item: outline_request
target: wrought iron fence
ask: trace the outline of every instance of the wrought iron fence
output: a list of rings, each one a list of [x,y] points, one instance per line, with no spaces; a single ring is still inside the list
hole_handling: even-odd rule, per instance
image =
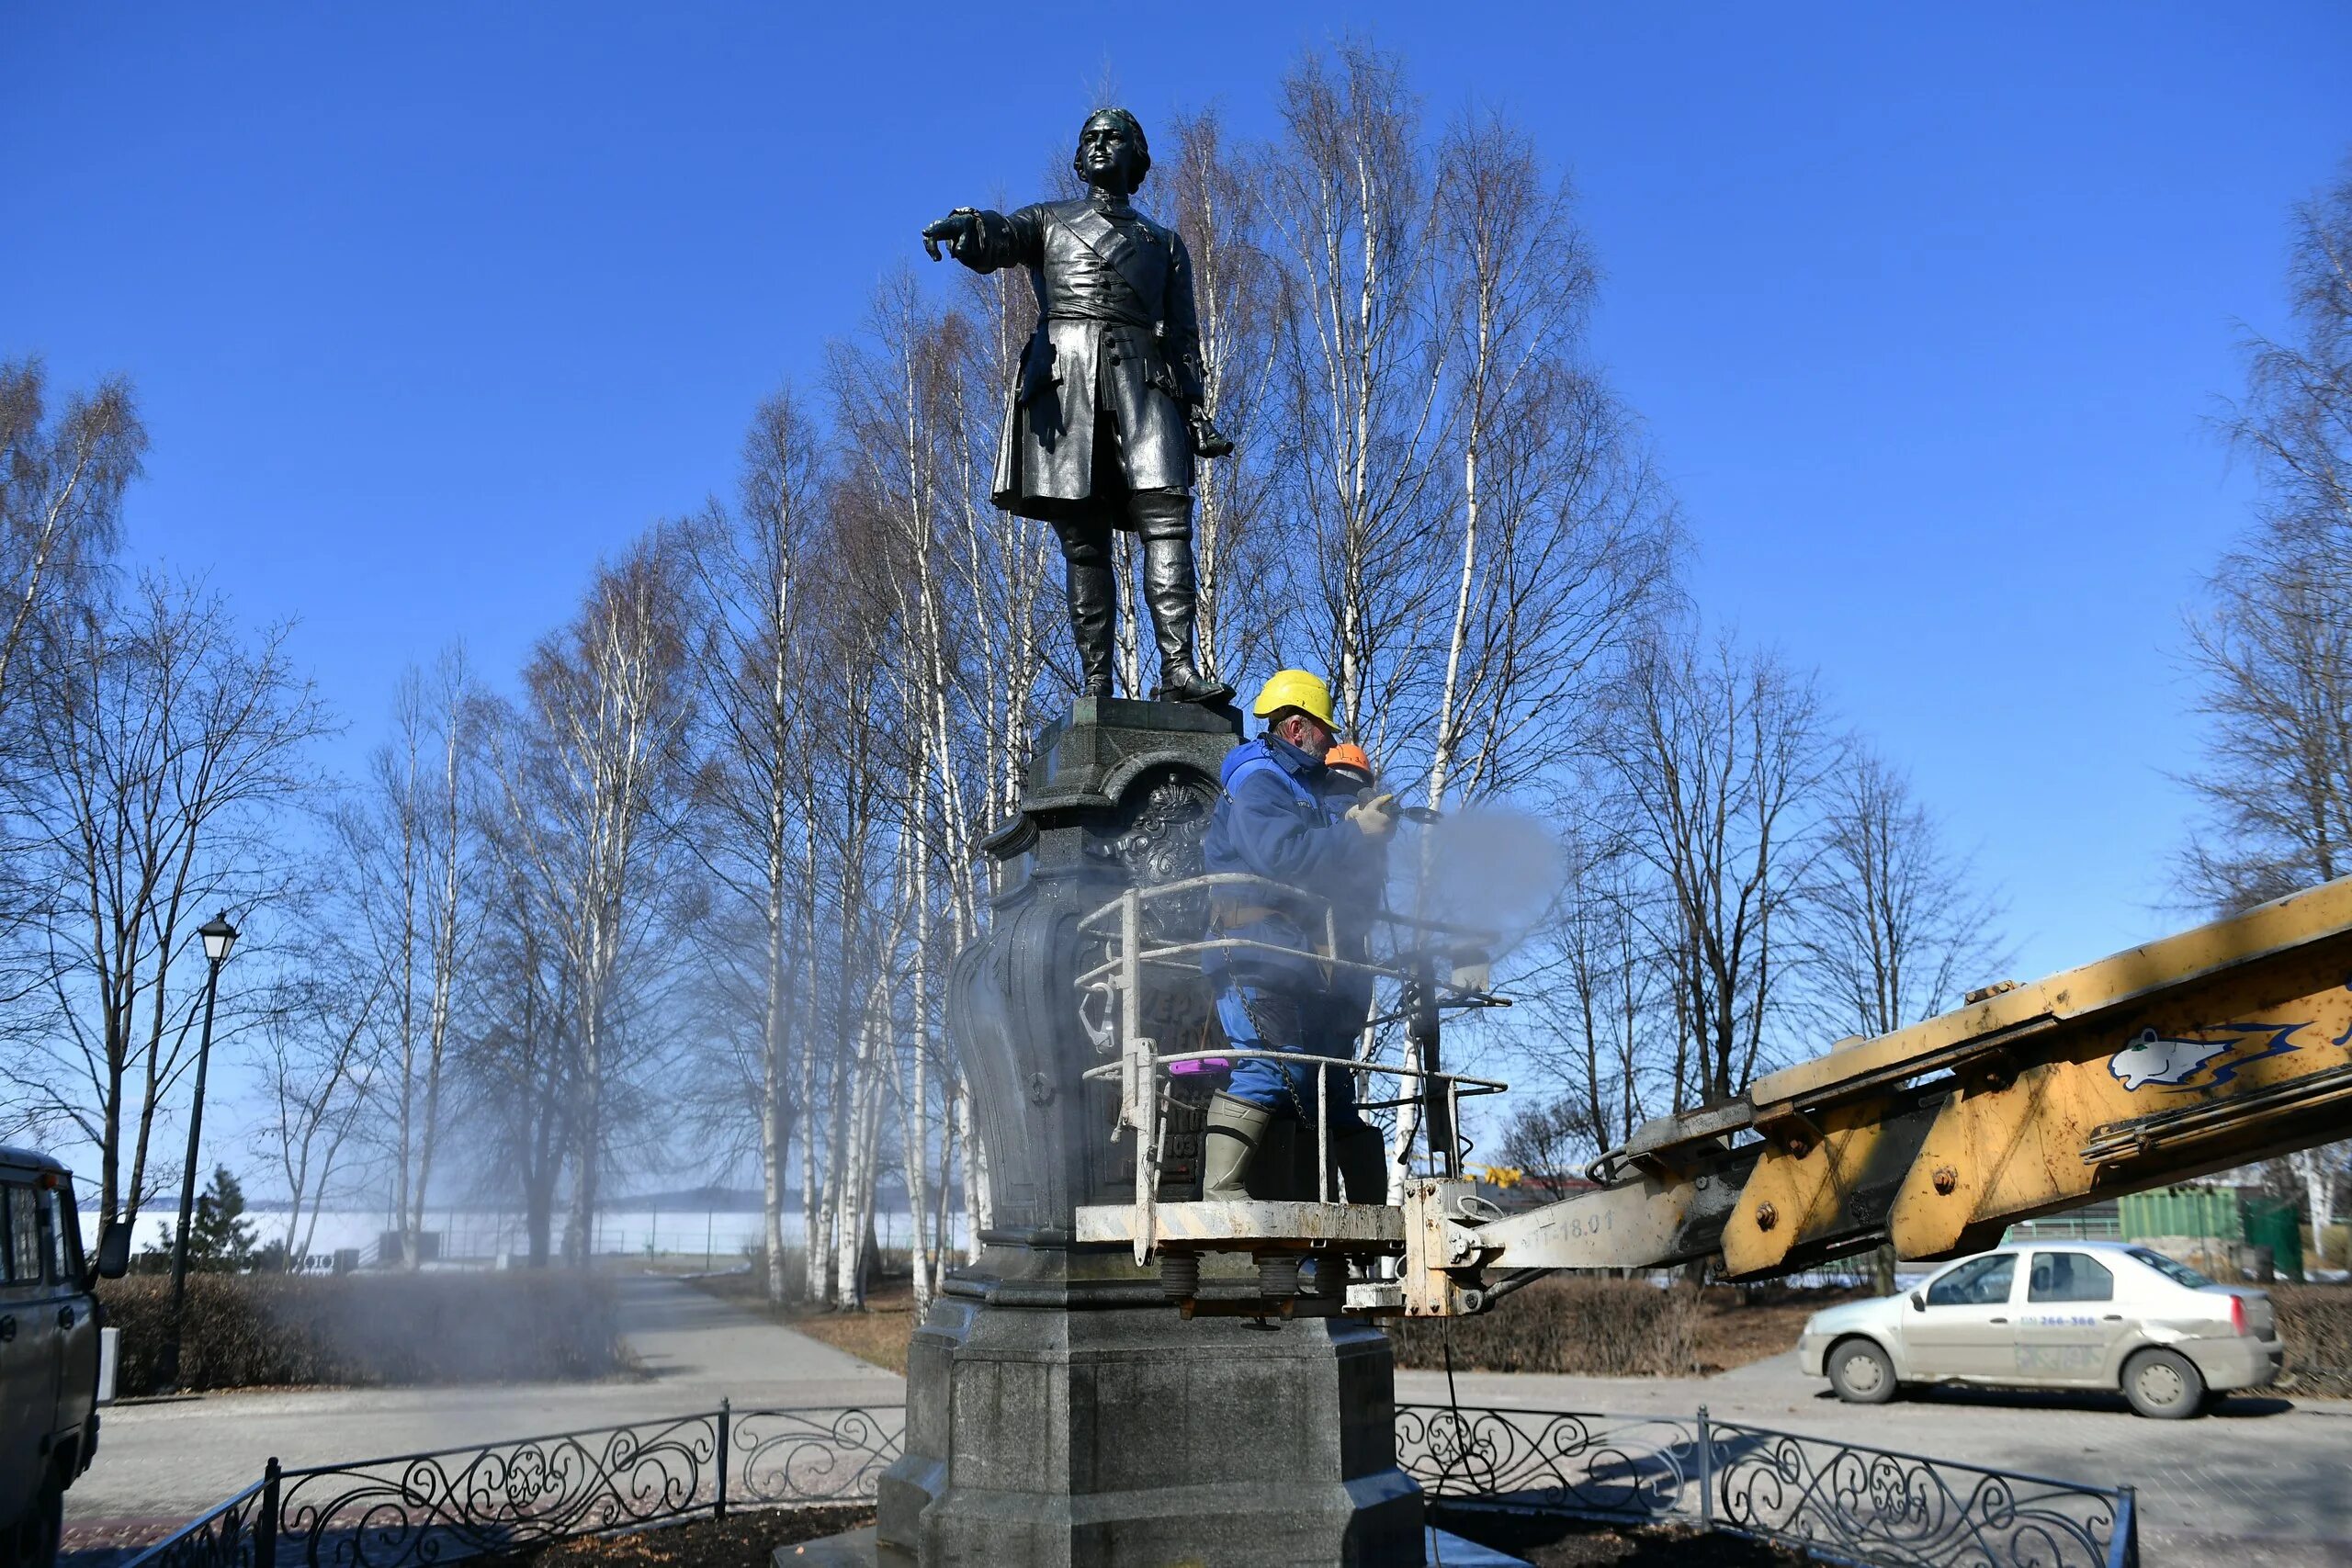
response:
[[[1442,1510],[1534,1519],[1551,1516],[1642,1523],[1684,1523],[1784,1544],[1826,1560],[1904,1568],[2137,1568],[2137,1512],[2132,1488],[2101,1488],[1710,1419],[1704,1406],[1690,1419],[1400,1404],[1396,1422],[1398,1461]]]
[[[1783,1543],[1831,1561],[1911,1568],[2137,1568],[2134,1495],[1711,1419],[1704,1406],[1691,1418],[1400,1404],[1396,1409],[1396,1458],[1442,1512],[1519,1518],[1577,1517],[1640,1524],[1681,1523]],[[738,1410],[724,1403],[718,1410],[661,1421],[339,1464],[284,1470],[273,1458],[262,1479],[133,1560],[134,1568],[415,1568],[741,1507],[868,1502],[902,1446],[901,1413],[838,1406]]]
[[[1693,1420],[1399,1404],[1396,1422],[1397,1461],[1431,1497],[1532,1513],[1553,1513],[1640,1523],[1665,1520],[1682,1513],[1697,1467],[1697,1427]]]
[[[724,1402],[719,1409],[661,1421],[300,1469],[285,1469],[273,1458],[263,1480],[140,1555],[127,1568],[276,1568],[300,1562],[307,1568],[415,1568],[703,1514],[724,1517],[731,1506],[798,1506],[872,1501],[881,1473],[899,1456],[902,1415],[848,1406],[738,1409]]]

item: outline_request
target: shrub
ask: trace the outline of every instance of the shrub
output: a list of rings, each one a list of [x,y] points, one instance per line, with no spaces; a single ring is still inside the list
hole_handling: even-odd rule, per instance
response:
[[[2267,1287],[2275,1309],[2278,1331],[2285,1343],[2287,1370],[2295,1374],[2297,1392],[2341,1396],[2352,1394],[2352,1290],[2338,1286],[2299,1286],[2290,1284]]]
[[[187,1278],[180,1385],[190,1390],[300,1384],[389,1385],[587,1379],[608,1375],[633,1364],[617,1333],[614,1293],[609,1281],[575,1273],[362,1274],[339,1277],[192,1274]],[[127,1393],[149,1388],[170,1311],[169,1279],[136,1275],[100,1285],[106,1324],[122,1330],[119,1386]]]
[[[1452,1321],[1400,1319],[1388,1325],[1399,1365],[1413,1368],[1442,1368],[1448,1339],[1456,1369],[1613,1376],[1685,1376],[1696,1371],[1696,1297],[1687,1287],[1661,1288],[1643,1280],[1573,1275],[1541,1279],[1477,1316]]]

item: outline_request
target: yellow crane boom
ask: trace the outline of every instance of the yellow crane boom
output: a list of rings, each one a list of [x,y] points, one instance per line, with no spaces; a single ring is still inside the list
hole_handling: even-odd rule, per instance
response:
[[[1735,1100],[1652,1121],[1594,1165],[1597,1188],[1517,1213],[1501,1213],[1464,1179],[1451,1137],[1431,1140],[1432,1174],[1407,1180],[1401,1204],[1334,1201],[1327,1190],[1286,1201],[1166,1201],[1149,1157],[1138,1157],[1136,1202],[1078,1208],[1079,1240],[1131,1245],[1138,1261],[1219,1252],[1400,1258],[1397,1268],[1313,1302],[1199,1298],[1191,1269],[1171,1274],[1187,1313],[1338,1312],[1438,1316],[1475,1313],[1542,1271],[1567,1268],[1642,1268],[1712,1259],[1732,1279],[1781,1273],[1891,1241],[1905,1258],[1939,1258],[1984,1248],[2018,1220],[2352,1135],[2352,879],[2345,879],[2034,982],[1987,987],[1958,1010],[1763,1077]],[[1128,1020],[1105,1031],[1119,1057],[1089,1076],[1121,1079],[1123,1117],[1144,1151],[1155,1146],[1158,1076],[1186,1055],[1163,1056],[1136,1023],[1147,971],[1215,943],[1148,944],[1131,932],[1081,983],[1115,993]],[[1505,1086],[1439,1071],[1433,1029],[1412,1065],[1359,1066],[1408,1079],[1450,1126],[1454,1100]]]
[[[1989,987],[1959,1010],[1761,1077],[1736,1101],[1649,1122],[1598,1167],[1601,1188],[1475,1228],[1477,1269],[1452,1269],[1458,1287],[1483,1271],[1669,1263],[1716,1256],[1733,1278],[1774,1273],[1891,1240],[1904,1258],[1937,1258],[1987,1247],[2018,1220],[2352,1135],[2352,878],[2326,885],[2027,985]],[[1445,1293],[1407,1289],[1433,1308]]]

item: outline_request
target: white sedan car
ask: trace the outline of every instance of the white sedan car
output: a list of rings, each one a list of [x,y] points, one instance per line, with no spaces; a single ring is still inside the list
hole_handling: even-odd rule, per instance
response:
[[[2214,1393],[2267,1385],[2278,1377],[2283,1355],[2267,1294],[2259,1290],[2222,1285],[2147,1247],[2111,1241],[2015,1243],[1952,1264],[1907,1294],[1841,1304],[1812,1315],[1800,1340],[1800,1360],[1808,1375],[1826,1375],[1840,1398],[1856,1403],[1883,1403],[1907,1382],[1952,1382],[1996,1386],[2120,1389],[2142,1416],[2176,1418],[2199,1414]]]

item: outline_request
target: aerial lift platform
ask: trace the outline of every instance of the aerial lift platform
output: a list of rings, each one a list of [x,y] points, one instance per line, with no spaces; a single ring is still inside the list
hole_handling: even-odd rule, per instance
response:
[[[1158,1160],[1172,1080],[1188,1062],[1245,1055],[1230,1049],[1161,1053],[1141,1029],[1148,987],[1197,971],[1202,955],[1231,940],[1153,944],[1144,938],[1143,902],[1253,878],[1211,877],[1125,893],[1086,922],[1109,956],[1079,978],[1084,1013],[1109,1061],[1090,1074],[1119,1084],[1118,1134],[1136,1138],[1135,1201],[1078,1209],[1080,1240],[1130,1243],[1187,1311],[1436,1316],[1474,1314],[1545,1271],[1580,1268],[1643,1268],[1706,1261],[1735,1280],[1772,1277],[1891,1242],[1904,1258],[1939,1259],[1990,1247],[2016,1221],[2352,1136],[2352,878],[2335,882],[2026,985],[2004,982],[1970,993],[1962,1008],[1882,1036],[1842,1040],[1821,1056],[1758,1078],[1737,1099],[1651,1121],[1590,1167],[1595,1190],[1506,1215],[1480,1199],[1462,1171],[1455,1111],[1464,1097],[1503,1092],[1505,1084],[1442,1070],[1439,1019],[1449,1010],[1498,1005],[1474,966],[1480,933],[1392,918],[1410,939],[1398,961],[1358,966],[1400,986],[1408,1046],[1400,1063],[1349,1062],[1340,1069],[1397,1080],[1419,1112],[1426,1149],[1396,1205],[1332,1191],[1323,1149],[1313,1199],[1212,1204],[1163,1198]],[[1203,1294],[1198,1258],[1214,1252],[1254,1254],[1265,1280],[1295,1279],[1286,1261],[1305,1255],[1354,1262],[1317,1268],[1331,1282],[1311,1296]]]

